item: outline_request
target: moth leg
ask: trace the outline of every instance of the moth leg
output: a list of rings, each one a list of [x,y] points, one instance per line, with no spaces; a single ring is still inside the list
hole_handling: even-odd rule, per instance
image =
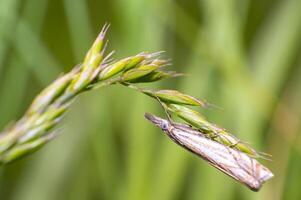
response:
[[[217,133],[216,132],[212,132],[213,136],[212,134],[211,139],[213,139],[213,140],[221,136]]]
[[[241,142],[239,138],[236,142],[228,146],[231,148],[234,148],[235,147]]]

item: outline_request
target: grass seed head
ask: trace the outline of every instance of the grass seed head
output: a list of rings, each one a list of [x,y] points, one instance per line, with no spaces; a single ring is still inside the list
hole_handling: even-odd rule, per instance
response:
[[[171,104],[187,105],[194,106],[205,106],[205,103],[202,101],[189,95],[185,94],[182,93],[176,90],[159,90],[155,91],[149,90],[143,90],[142,92],[152,97],[157,98],[158,98],[163,102]]]

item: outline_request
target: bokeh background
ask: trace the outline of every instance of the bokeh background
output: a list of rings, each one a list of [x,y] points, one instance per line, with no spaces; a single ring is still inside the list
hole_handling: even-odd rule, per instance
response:
[[[301,199],[301,133],[300,129],[301,117],[301,0],[109,0],[0,0],[0,125],[2,129],[10,121],[20,118],[36,94],[46,86],[62,72],[66,72],[81,61],[105,21],[111,24],[109,33],[109,50],[116,50],[115,58],[133,55],[142,51],[166,51],[165,56],[171,58],[173,65],[170,69],[188,74],[183,77],[163,81],[147,86],[155,88],[173,88],[206,100],[222,108],[218,109],[201,110],[211,122],[217,123],[261,151],[267,152],[273,155],[273,161],[262,161],[274,172],[275,177],[265,185],[260,192],[255,193],[213,168],[203,161],[180,148],[144,119],[143,115],[146,111],[158,114],[163,114],[161,107],[152,99],[120,86],[114,86],[82,95],[75,103],[64,124],[61,136],[34,154],[14,163],[0,168],[0,200],[62,200],[93,199],[136,200],[265,199]]]

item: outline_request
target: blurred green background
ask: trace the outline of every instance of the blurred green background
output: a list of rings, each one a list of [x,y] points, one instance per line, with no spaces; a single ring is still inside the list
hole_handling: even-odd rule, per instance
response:
[[[35,95],[45,87],[61,73],[66,72],[82,60],[86,52],[104,23],[109,22],[111,26],[108,36],[110,41],[108,50],[116,50],[115,58],[126,57],[144,51],[166,51],[166,57],[171,58],[173,65],[170,69],[185,73],[184,77],[166,80],[147,87],[160,88],[172,88],[209,101],[223,109],[202,110],[209,120],[220,125],[261,151],[267,152],[273,155],[273,161],[262,161],[274,172],[275,177],[264,185],[260,192],[255,193],[213,168],[203,161],[174,144],[158,129],[144,119],[143,115],[146,111],[163,115],[162,109],[154,100],[123,87],[115,86],[88,93],[77,99],[65,121],[61,136],[34,154],[12,164],[0,168],[0,200],[36,200],[97,199],[136,200],[265,199],[301,199],[301,133],[300,129],[301,117],[301,0],[144,0],[0,0],[0,124],[1,128],[14,119],[21,117]]]

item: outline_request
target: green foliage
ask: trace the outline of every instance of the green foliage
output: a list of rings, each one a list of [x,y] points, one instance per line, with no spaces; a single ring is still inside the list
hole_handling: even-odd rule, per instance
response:
[[[0,0],[0,7],[0,123],[3,127],[13,119],[21,117],[36,94],[63,72],[80,62],[99,31],[101,25],[108,21],[113,25],[110,31],[110,49],[117,49],[117,54],[113,58],[123,58],[147,50],[154,52],[162,50],[166,51],[173,64],[172,69],[188,75],[182,78],[166,79],[162,86],[179,90],[205,99],[224,109],[204,111],[209,121],[220,125],[258,149],[273,155],[272,162],[264,162],[275,173],[275,178],[265,185],[259,193],[253,193],[206,165],[197,158],[175,146],[143,119],[144,111],[150,111],[154,113],[162,112],[162,108],[143,95],[132,93],[118,86],[87,93],[76,101],[65,121],[61,136],[32,155],[0,169],[0,198],[21,200],[48,199],[165,199],[285,199],[300,199],[298,168],[300,157],[300,118],[301,84],[300,35],[301,16],[299,0],[277,1],[226,1],[222,0],[186,1],[144,1],[138,0],[72,1],[26,0]],[[159,84],[155,83],[151,88],[160,88]]]
[[[59,124],[75,98],[80,94],[88,90],[95,89],[95,85],[104,87],[119,83],[131,87],[135,86],[128,85],[127,81],[133,80],[138,78],[142,78],[149,74],[136,71],[130,76],[124,76],[127,74],[126,67],[130,65],[129,72],[137,69],[142,70],[149,69],[149,66],[153,66],[151,73],[155,72],[167,62],[163,61],[159,62],[157,58],[160,54],[157,53],[151,54],[144,53],[144,58],[137,62],[137,56],[130,57],[111,63],[109,61],[111,54],[105,57],[104,56],[106,48],[103,44],[105,40],[105,34],[109,26],[105,25],[84,59],[83,63],[76,66],[68,73],[60,77],[47,87],[36,97],[28,110],[23,117],[1,133],[0,138],[0,164],[6,164],[34,151],[48,142],[56,135],[52,132],[56,132]],[[153,65],[146,65],[145,63],[150,63]],[[135,67],[132,63],[136,63]]]

